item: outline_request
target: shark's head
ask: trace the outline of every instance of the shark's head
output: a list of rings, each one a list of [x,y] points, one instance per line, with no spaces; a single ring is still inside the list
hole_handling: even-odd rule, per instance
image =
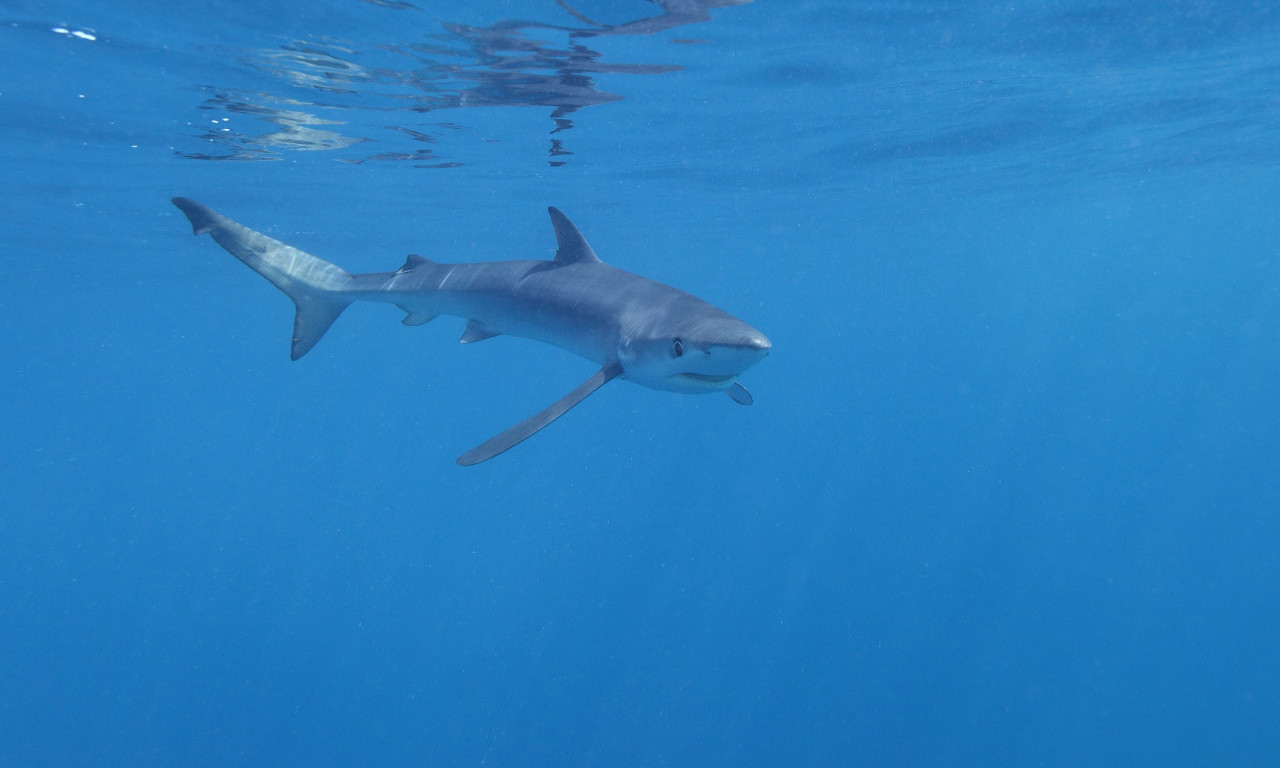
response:
[[[769,339],[756,328],[709,304],[687,294],[624,331],[619,352],[625,378],[651,388],[684,393],[705,393],[730,389],[740,374],[766,357],[772,347]]]

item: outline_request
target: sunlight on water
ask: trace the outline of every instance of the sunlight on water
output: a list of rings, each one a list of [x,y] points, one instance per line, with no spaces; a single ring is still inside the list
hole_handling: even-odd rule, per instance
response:
[[[208,95],[201,108],[249,116],[285,129],[262,134],[235,127],[206,132],[202,138],[218,148],[210,151],[178,153],[185,157],[207,160],[248,160],[279,159],[281,150],[341,150],[370,140],[396,148],[367,155],[343,155],[343,162],[387,161],[408,162],[417,167],[455,167],[432,147],[451,125],[429,120],[438,111],[476,108],[531,107],[548,109],[551,122],[547,163],[558,167],[572,154],[562,133],[573,128],[575,115],[584,109],[624,98],[599,87],[599,75],[657,75],[679,70],[681,65],[616,62],[590,46],[595,38],[657,34],[710,19],[711,8],[744,4],[751,0],[686,0],[655,8],[661,13],[616,23],[600,23],[562,2],[563,24],[503,21],[484,27],[442,22],[442,31],[408,43],[378,43],[321,35],[282,44],[278,49],[244,51],[237,55],[246,65],[271,76],[280,85],[272,90],[254,92],[226,85],[206,84]],[[412,128],[389,126],[373,133],[372,121],[411,122]],[[413,10],[412,4],[376,2],[387,9]],[[347,127],[316,131],[316,125]]]

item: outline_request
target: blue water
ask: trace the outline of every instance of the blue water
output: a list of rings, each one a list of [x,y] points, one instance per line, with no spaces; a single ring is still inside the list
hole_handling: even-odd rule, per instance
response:
[[[309,3],[0,1],[0,360],[0,765],[7,766],[1093,766],[1280,765],[1280,50],[1280,12],[1265,2],[957,3],[750,2],[317,0]],[[774,353],[743,377],[755,406],[611,383],[532,440],[477,468],[455,467],[457,455],[567,393],[596,366],[555,348],[508,336],[462,347],[456,317],[409,329],[388,306],[355,305],[303,361],[289,362],[289,300],[190,227],[168,199],[185,195],[354,271],[390,271],[415,252],[443,261],[548,258],[556,248],[545,206],[568,212],[605,261],[694,292],[765,331]]]

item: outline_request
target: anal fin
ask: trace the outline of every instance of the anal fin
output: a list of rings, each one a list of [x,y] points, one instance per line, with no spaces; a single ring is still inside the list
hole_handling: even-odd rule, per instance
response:
[[[463,344],[467,344],[493,337],[501,334],[491,329],[487,326],[482,321],[472,318],[468,322],[463,334],[459,341]]]
[[[436,317],[436,315],[418,311],[404,305],[396,305],[408,315],[402,320],[402,324],[409,326],[418,326],[429,322]]]

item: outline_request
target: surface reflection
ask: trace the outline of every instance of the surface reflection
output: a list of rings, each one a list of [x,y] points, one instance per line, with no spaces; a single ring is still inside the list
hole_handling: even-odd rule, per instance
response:
[[[575,127],[572,116],[587,107],[619,100],[624,96],[602,89],[595,78],[603,74],[657,75],[682,69],[678,65],[613,62],[589,45],[594,38],[623,35],[650,35],[709,20],[713,9],[748,3],[752,0],[666,0],[651,3],[658,13],[616,23],[598,21],[564,0],[556,4],[566,23],[505,20],[484,27],[444,22],[442,31],[417,42],[374,45],[317,35],[272,49],[246,52],[244,63],[282,87],[259,90],[204,86],[207,96],[199,108],[224,114],[209,120],[200,137],[206,145],[203,151],[178,151],[182,157],[207,160],[271,160],[290,150],[338,151],[341,162],[401,161],[423,168],[453,167],[462,164],[439,156],[434,146],[445,132],[462,129],[456,122],[432,122],[428,117],[440,110],[492,107],[540,107],[550,109],[548,164],[560,167],[572,153],[561,134]],[[360,0],[386,10],[410,13],[421,12],[419,6],[399,0]],[[344,151],[370,142],[393,145],[393,150],[370,153]],[[383,125],[379,113],[399,113],[394,125]],[[232,119],[241,116],[253,118],[254,122]]]

